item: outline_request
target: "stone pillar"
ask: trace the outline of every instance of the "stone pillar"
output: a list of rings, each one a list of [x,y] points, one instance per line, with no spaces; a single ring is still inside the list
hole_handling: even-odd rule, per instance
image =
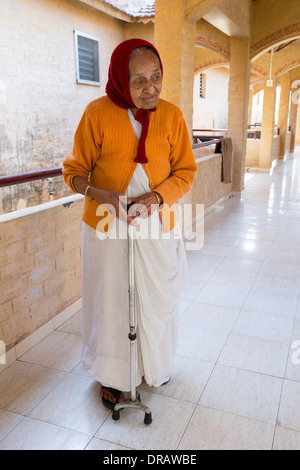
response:
[[[250,87],[249,96],[249,104],[248,121],[248,125],[253,124],[255,123],[253,122],[252,121],[252,115],[253,103],[253,99],[254,95],[253,88]]]
[[[282,159],[285,157],[285,152],[290,150],[286,148],[286,141],[288,120],[288,116],[290,97],[290,74],[288,73],[281,76],[280,79],[281,90],[280,95],[279,113],[278,116],[278,126],[280,129],[280,145],[279,158]]]
[[[290,117],[291,136],[290,143],[290,148],[286,150],[293,153],[295,149],[296,135],[297,131],[297,127],[298,115],[299,105],[298,103],[291,100]]]
[[[233,148],[233,168],[232,191],[241,191],[244,187],[245,159],[246,154],[249,96],[250,67],[249,54],[249,39],[246,37],[230,37],[230,69],[228,107],[228,136],[232,138]]]
[[[276,97],[276,80],[273,76],[273,87],[267,87],[267,81],[265,81],[264,92],[263,111],[262,120],[261,139],[260,148],[259,163],[259,167],[265,169],[271,169],[272,155],[273,140],[274,130],[274,120]]]
[[[155,18],[154,39],[155,45],[161,56],[164,69],[163,88],[161,97],[175,104],[182,110],[191,136],[192,136],[193,114],[193,89],[196,23],[188,21],[185,17],[185,0],[156,0],[155,5]]]

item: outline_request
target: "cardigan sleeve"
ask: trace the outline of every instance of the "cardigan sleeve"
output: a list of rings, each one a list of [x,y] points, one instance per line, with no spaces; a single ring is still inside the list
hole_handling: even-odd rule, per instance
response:
[[[77,128],[74,138],[73,149],[66,156],[63,162],[63,176],[66,183],[75,193],[76,191],[73,182],[73,178],[76,176],[81,176],[87,179],[95,164],[100,155],[101,149],[101,143],[99,137],[99,132],[96,125],[96,116],[94,116],[89,111],[88,106],[85,110]]]
[[[174,142],[171,142],[170,163],[171,169],[169,177],[152,190],[154,190],[161,194],[164,204],[170,206],[172,205],[186,194],[190,190],[197,171],[197,165],[195,161],[186,124],[182,114],[180,112],[180,117],[177,116],[176,123],[172,126],[173,130]]]

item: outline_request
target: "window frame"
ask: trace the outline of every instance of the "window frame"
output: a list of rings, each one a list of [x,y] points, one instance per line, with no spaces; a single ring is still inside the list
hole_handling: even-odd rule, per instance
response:
[[[73,30],[74,36],[75,49],[76,67],[76,83],[97,86],[101,86],[101,79],[100,58],[100,38],[86,33],[81,32],[77,30]],[[97,55],[99,80],[98,81],[86,80],[80,78],[80,68],[79,57],[78,42],[78,38],[79,36],[87,38],[97,42],[97,47],[98,51]]]
[[[201,99],[205,99],[206,97],[206,74],[204,73],[199,73],[199,98]]]

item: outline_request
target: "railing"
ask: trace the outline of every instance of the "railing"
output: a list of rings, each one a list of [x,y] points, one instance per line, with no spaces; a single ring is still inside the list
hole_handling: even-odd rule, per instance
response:
[[[199,139],[203,143],[212,140],[218,139],[222,139],[227,133],[227,129],[193,129],[193,140],[195,144],[196,144],[195,140]]]
[[[250,139],[255,139],[253,140],[261,139],[261,123],[256,123],[254,124],[250,124],[248,125],[247,138]],[[279,136],[280,134],[280,128],[276,126],[274,128],[274,136]]]
[[[220,145],[221,141],[221,139],[214,139],[199,143],[194,143],[192,146],[193,149],[195,149],[212,145],[215,145],[215,148],[214,153],[219,153],[219,149],[218,145]]]
[[[60,167],[58,168],[54,168],[36,171],[5,176],[0,176],[0,187],[5,187],[37,180],[51,178],[51,177],[60,176],[62,173],[62,168]]]
[[[247,134],[247,139],[255,139],[253,140],[261,139],[261,130],[253,129],[248,129]]]

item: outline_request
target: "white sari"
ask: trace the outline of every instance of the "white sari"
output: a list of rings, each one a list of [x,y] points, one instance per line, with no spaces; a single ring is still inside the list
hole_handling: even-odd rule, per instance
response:
[[[82,357],[83,365],[90,375],[103,385],[125,391],[130,391],[130,342],[128,338],[129,327],[128,260],[128,240],[110,238],[108,233],[104,239],[99,239],[96,231],[83,222],[82,267],[83,349]],[[137,320],[137,356],[136,385],[140,384],[143,378],[149,386],[159,386],[170,378],[178,341],[178,310],[180,291],[186,279],[186,259],[183,242],[178,226],[165,236],[157,209],[148,219],[139,219],[140,236],[135,240],[135,259],[136,310]],[[135,197],[150,191],[148,179],[142,165],[138,164],[126,192],[127,197]],[[138,139],[141,131],[141,126],[128,110],[128,115]],[[127,231],[127,223],[116,218],[108,231],[116,232],[115,224],[120,224],[123,233]],[[149,223],[156,236],[146,237],[150,232]]]

